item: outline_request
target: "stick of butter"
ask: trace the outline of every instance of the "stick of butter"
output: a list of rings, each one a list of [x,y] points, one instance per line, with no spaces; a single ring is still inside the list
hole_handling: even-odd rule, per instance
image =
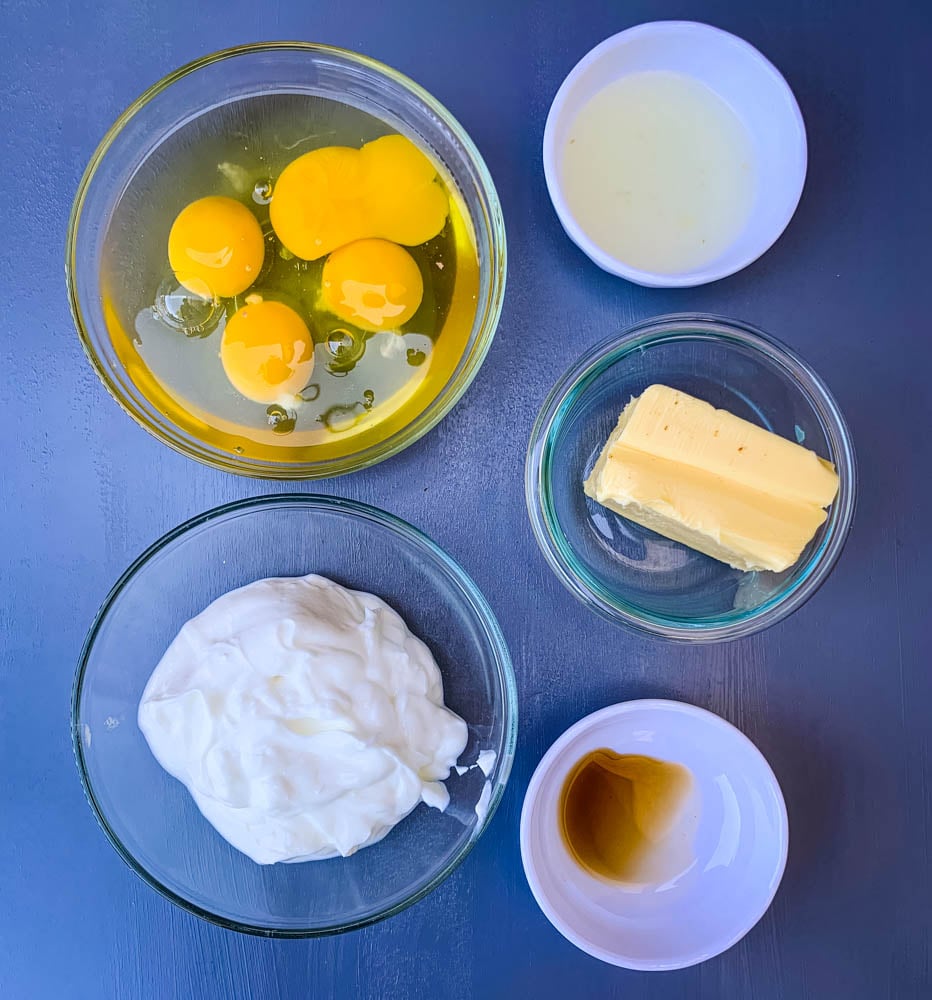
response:
[[[825,508],[835,500],[839,482],[834,466],[808,449],[673,388],[654,384],[628,403],[583,488],[597,502],[631,520],[741,570],[783,571],[793,565],[826,517]]]

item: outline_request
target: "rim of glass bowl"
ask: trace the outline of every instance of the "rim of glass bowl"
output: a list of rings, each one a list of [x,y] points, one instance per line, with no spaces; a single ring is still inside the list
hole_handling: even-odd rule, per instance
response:
[[[628,327],[620,336],[608,338],[590,349],[561,376],[546,398],[531,433],[525,468],[526,502],[535,538],[552,570],[575,597],[602,616],[640,632],[676,641],[711,642],[730,640],[750,635],[777,623],[805,603],[826,579],[844,547],[853,519],[856,489],[856,461],[850,434],[842,412],[822,379],[791,349],[751,324],[710,314],[684,313],[656,317]],[[595,379],[631,354],[664,342],[696,339],[730,342],[763,354],[795,383],[818,415],[829,442],[839,476],[839,494],[830,509],[822,541],[791,588],[772,597],[751,612],[696,619],[688,623],[674,617],[652,613],[625,601],[600,583],[574,554],[556,516],[552,495],[552,448],[566,415]]]
[[[301,41],[271,41],[231,47],[194,60],[171,72],[140,95],[114,122],[92,155],[79,184],[71,210],[66,241],[65,265],[66,283],[72,316],[85,353],[99,378],[120,407],[153,436],[176,451],[216,469],[252,478],[289,480],[330,478],[367,468],[398,453],[435,427],[459,401],[477,374],[492,344],[502,310],[506,280],[506,235],[500,202],[490,173],[480,152],[458,120],[433,96],[407,76],[374,59],[340,47]],[[91,331],[97,320],[84,310],[77,289],[77,271],[82,265],[75,253],[85,200],[99,167],[122,129],[156,97],[181,78],[217,62],[263,52],[301,52],[344,60],[378,75],[386,76],[427,108],[454,136],[474,169],[482,210],[482,219],[469,219],[488,234],[490,253],[488,294],[476,309],[479,320],[477,337],[462,367],[412,421],[381,442],[345,456],[319,461],[285,463],[260,459],[246,459],[211,446],[177,427],[173,422],[161,422],[159,412],[132,383],[125,391],[112,375],[110,363],[96,351]],[[102,330],[103,342],[110,336]]]
[[[361,502],[319,494],[286,493],[238,500],[218,506],[187,520],[164,535],[139,555],[121,575],[104,600],[91,625],[81,651],[72,691],[71,710],[71,732],[74,756],[86,798],[104,834],[125,863],[146,883],[174,904],[207,921],[239,932],[270,938],[299,938],[320,937],[361,928],[395,915],[428,895],[462,863],[488,827],[502,798],[513,763],[517,734],[517,690],[510,653],[496,618],[484,596],[463,568],[432,539],[405,521],[381,509]],[[435,556],[452,575],[466,601],[477,615],[496,661],[503,700],[503,745],[496,779],[485,818],[459,851],[425,886],[402,901],[366,918],[324,928],[284,929],[261,927],[228,919],[192,903],[165,886],[139,863],[111,828],[97,800],[86,768],[81,734],[80,704],[87,665],[100,627],[127,584],[155,555],[190,531],[211,521],[226,519],[254,510],[278,507],[295,507],[341,513],[375,522]]]

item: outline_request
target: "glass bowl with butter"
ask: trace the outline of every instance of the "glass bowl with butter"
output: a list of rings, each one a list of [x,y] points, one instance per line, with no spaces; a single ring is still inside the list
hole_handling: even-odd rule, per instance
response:
[[[72,733],[80,777],[97,820],[122,859],[147,883],[177,905],[221,926],[266,937],[310,937],[354,929],[395,914],[429,893],[460,864],[494,815],[510,771],[516,740],[516,691],[510,657],[494,616],[472,581],[448,555],[413,527],[377,508],[333,497],[285,494],[235,502],[199,515],[158,540],[127,569],[104,602],[90,630],[80,659],[73,692]]]
[[[855,504],[856,472],[852,441],[841,410],[818,375],[789,349],[753,326],[716,317],[684,314],[651,319],[592,349],[567,371],[548,396],[533,428],[526,464],[526,495],[533,531],[552,570],[578,599],[610,620],[672,640],[721,641],[751,634],[782,620],[815,592],[837,561],[850,528]]]

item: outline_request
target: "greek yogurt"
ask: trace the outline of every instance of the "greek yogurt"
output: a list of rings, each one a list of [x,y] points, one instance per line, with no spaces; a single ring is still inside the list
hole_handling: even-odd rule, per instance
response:
[[[139,705],[138,723],[158,763],[186,786],[203,815],[228,842],[258,863],[296,862],[346,856],[381,839],[421,801],[443,811],[450,800],[444,783],[468,741],[465,721],[444,706],[441,674],[428,648],[410,632],[402,618],[379,597],[345,588],[319,575],[266,579],[225,594],[183,626],[150,677]]]

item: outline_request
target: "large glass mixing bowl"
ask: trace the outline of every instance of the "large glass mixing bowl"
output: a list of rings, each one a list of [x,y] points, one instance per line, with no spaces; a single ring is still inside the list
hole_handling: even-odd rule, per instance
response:
[[[270,936],[314,936],[360,927],[398,912],[432,890],[455,869],[485,830],[501,798],[512,763],[516,736],[516,689],[508,650],[490,608],[469,577],[446,553],[412,526],[374,507],[331,497],[286,494],[236,502],[207,512],[176,528],[149,548],[124,573],[98,612],[82,652],[74,686],[72,726],[77,763],[88,799],[109,841],[134,871],[171,901],[202,917],[232,929]],[[469,743],[446,783],[451,802],[444,813],[421,804],[381,841],[346,858],[291,864],[258,865],[228,844],[201,815],[186,788],[158,765],[136,723],[137,705],[150,674],[182,625],[223,593],[264,577],[305,575],[314,571],[350,588],[375,593],[400,613],[413,633],[426,642],[441,669],[445,703],[468,723]]]
[[[505,233],[499,201],[490,175],[475,145],[453,116],[423,89],[396,71],[364,56],[328,46],[292,42],[252,44],[212,54],[177,70],[149,89],[115,122],[90,161],[74,201],[66,248],[66,277],[73,316],[86,353],[105,386],[124,409],[158,439],[186,455],[222,470],[249,476],[280,479],[312,479],[335,476],[372,465],[402,450],[437,424],[466,391],[490,347],[502,307],[506,270]],[[433,159],[472,233],[478,257],[478,290],[457,306],[457,337],[465,346],[425,375],[416,403],[377,421],[366,419],[365,430],[333,443],[289,447],[288,438],[254,439],[228,420],[218,423],[209,409],[180,407],[162,381],[154,376],[140,355],[132,317],[116,306],[146,280],[146,268],[123,249],[154,238],[150,230],[169,224],[158,216],[142,224],[151,208],[154,187],[171,163],[176,150],[191,144],[187,133],[209,114],[220,117],[227,132],[263,113],[257,102],[295,98],[339,102],[410,138]]]

